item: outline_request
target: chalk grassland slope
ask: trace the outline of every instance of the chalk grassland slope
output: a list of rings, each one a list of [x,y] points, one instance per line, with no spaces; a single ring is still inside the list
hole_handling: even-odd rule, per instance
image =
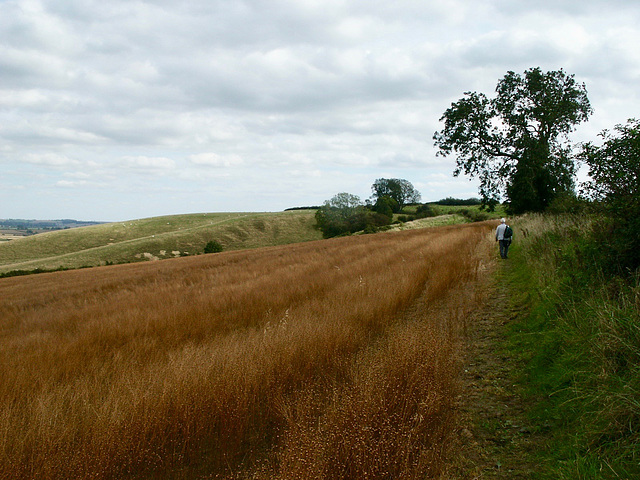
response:
[[[418,219],[404,223],[393,224],[389,229],[389,231],[400,231],[424,228],[428,228],[449,225],[453,225],[465,223],[468,221],[462,215],[456,214],[445,214],[433,217]]]
[[[483,270],[483,263],[493,251],[491,223],[465,225],[358,236],[250,250],[0,279],[0,478],[243,478],[266,479],[350,478],[439,478],[454,426],[460,332],[474,302],[470,285]],[[421,307],[411,315],[406,314],[419,298]]]
[[[211,213],[157,217],[78,228],[41,234],[9,242],[0,243],[0,273],[15,270],[70,268],[103,265],[107,263],[124,263],[202,253],[207,242],[215,239],[227,250],[233,250],[285,244],[320,239],[322,234],[315,228],[314,211],[293,211],[274,213]]]

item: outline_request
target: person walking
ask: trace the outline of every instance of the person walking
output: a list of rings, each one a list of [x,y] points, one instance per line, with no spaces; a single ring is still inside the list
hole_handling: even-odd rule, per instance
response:
[[[512,230],[510,226],[506,224],[506,219],[502,217],[500,225],[496,228],[496,232],[495,234],[496,240],[499,244],[500,255],[502,259],[508,259],[508,252],[512,239]]]

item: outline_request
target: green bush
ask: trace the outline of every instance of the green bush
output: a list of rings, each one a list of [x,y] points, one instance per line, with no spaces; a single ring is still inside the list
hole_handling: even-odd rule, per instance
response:
[[[459,210],[459,213],[472,222],[479,222],[488,220],[491,216],[489,214],[483,211],[472,209],[464,208]]]
[[[561,193],[553,199],[545,211],[552,214],[583,214],[588,208],[588,203],[583,199],[578,198],[577,196],[570,193]]]
[[[601,133],[604,143],[599,147],[589,143],[583,146],[581,158],[589,167],[589,175],[593,180],[586,184],[585,193],[595,201],[595,205],[600,207],[608,222],[601,222],[596,241],[602,242],[602,250],[607,256],[606,265],[611,272],[631,276],[640,266],[640,120],[631,119],[624,125],[617,125],[612,133],[606,130]]]
[[[383,196],[378,198],[372,209],[376,212],[384,215],[390,218],[394,215],[392,214],[399,212],[400,206],[396,200],[388,196]]]
[[[218,253],[223,251],[223,246],[218,242],[214,240],[213,240],[211,241],[210,241],[205,245],[204,252],[206,254],[214,253]]]
[[[425,218],[434,217],[438,215],[436,211],[431,205],[427,204],[419,205],[416,209],[416,217],[419,218]]]
[[[362,231],[366,233],[372,233],[377,232],[379,228],[391,224],[391,217],[384,214],[368,210],[364,208],[360,208],[350,215],[342,217],[326,215],[323,210],[319,210],[316,214],[317,225],[323,233],[323,238],[329,238],[351,234]]]

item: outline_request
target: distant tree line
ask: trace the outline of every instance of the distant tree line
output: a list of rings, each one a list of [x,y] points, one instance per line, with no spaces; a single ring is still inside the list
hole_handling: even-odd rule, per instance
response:
[[[316,210],[322,207],[320,206],[302,206],[298,207],[292,207],[285,209],[285,211],[289,211],[308,210]]]
[[[436,201],[435,204],[445,206],[474,206],[481,205],[482,201],[478,198],[473,197],[468,199],[460,199],[451,197],[447,197],[447,198]]]
[[[97,225],[103,222],[89,221],[79,221],[70,219],[48,220],[9,219],[0,219],[0,228],[3,228],[19,230],[56,230],[93,225]]]

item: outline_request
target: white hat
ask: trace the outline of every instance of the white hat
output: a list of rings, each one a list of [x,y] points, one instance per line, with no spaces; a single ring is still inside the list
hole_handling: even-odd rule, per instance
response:
[[[501,223],[506,223],[506,219],[504,218],[502,218],[501,221]]]

